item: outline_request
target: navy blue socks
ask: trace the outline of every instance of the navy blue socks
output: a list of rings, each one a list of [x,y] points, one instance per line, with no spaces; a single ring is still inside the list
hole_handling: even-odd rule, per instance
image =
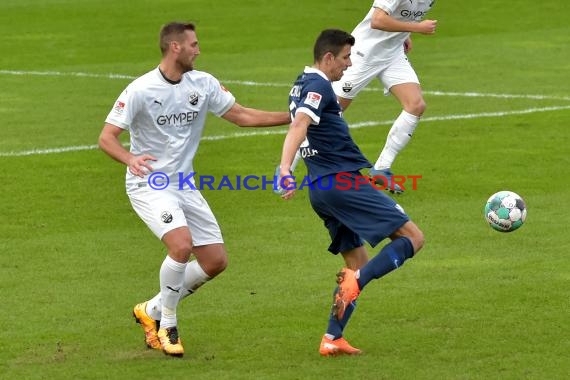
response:
[[[406,237],[401,237],[392,241],[383,247],[381,251],[364,266],[360,270],[360,275],[357,281],[361,291],[371,280],[380,278],[385,275],[403,265],[405,261],[414,256],[414,250],[411,241]]]
[[[330,335],[329,339],[337,339],[342,337],[344,329],[354,310],[356,306],[356,301],[354,301],[348,305],[345,311],[343,318],[340,320],[337,319],[336,315],[331,312],[329,316],[329,321],[327,330],[326,334]]]

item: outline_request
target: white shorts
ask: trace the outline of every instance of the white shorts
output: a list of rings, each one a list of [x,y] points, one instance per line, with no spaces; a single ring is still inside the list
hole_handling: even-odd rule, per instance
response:
[[[142,187],[134,190],[130,190],[127,194],[135,211],[156,236],[160,239],[168,232],[176,228],[187,226],[192,234],[192,242],[194,246],[200,246],[218,243],[224,243],[218,223],[207,202],[198,190],[180,190],[172,189],[156,190],[146,187]]]
[[[332,84],[335,94],[339,97],[349,99],[354,99],[360,91],[364,88],[376,77],[384,86],[384,94],[388,95],[391,87],[398,84],[407,83],[420,83],[418,78],[406,55],[403,53],[390,62],[371,65],[367,63],[360,56],[356,55],[351,56],[352,64],[344,73],[342,79]]]

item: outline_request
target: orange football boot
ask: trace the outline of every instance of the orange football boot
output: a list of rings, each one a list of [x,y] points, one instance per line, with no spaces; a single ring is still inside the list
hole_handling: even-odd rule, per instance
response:
[[[160,350],[162,349],[157,333],[157,328],[158,322],[150,317],[146,312],[146,307],[148,302],[144,302],[136,305],[133,311],[133,315],[135,318],[137,323],[141,324],[142,327],[145,333],[145,340],[147,347]]]
[[[325,336],[323,336],[320,346],[319,352],[321,356],[327,356],[350,355],[358,355],[362,353],[360,349],[353,347],[342,337],[335,340],[329,339]]]

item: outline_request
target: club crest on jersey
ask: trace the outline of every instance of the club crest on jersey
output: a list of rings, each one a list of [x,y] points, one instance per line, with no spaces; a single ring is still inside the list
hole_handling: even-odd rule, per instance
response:
[[[343,92],[347,93],[351,91],[353,87],[353,84],[350,82],[344,82],[342,88]]]
[[[195,106],[196,105],[198,104],[199,98],[199,94],[196,92],[192,92],[189,96],[189,98],[188,99],[190,104]]]
[[[314,92],[308,92],[307,96],[304,102],[306,104],[316,109],[318,109],[321,101],[322,99],[322,95],[318,93]]]

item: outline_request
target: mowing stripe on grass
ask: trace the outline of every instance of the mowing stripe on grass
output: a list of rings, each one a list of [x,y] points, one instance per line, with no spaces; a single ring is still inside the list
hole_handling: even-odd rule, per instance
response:
[[[533,108],[520,110],[497,112],[489,112],[469,114],[426,117],[422,118],[423,122],[469,119],[488,117],[496,117],[563,110],[570,109],[570,106],[549,106],[551,107]],[[76,77],[107,79],[119,79],[134,80],[136,76],[112,73],[104,74],[81,72],[37,71],[0,70],[0,75],[29,76]],[[565,97],[525,94],[503,94],[468,92],[464,93],[458,92],[424,91],[424,93],[435,96],[480,97],[517,99],[554,100],[570,101],[570,97]],[[92,150],[97,149],[98,145],[80,145],[55,148],[35,149],[19,151],[0,152],[0,157],[14,157],[51,154],[78,151]],[[270,135],[286,134],[286,130],[281,129],[277,130],[271,130],[244,132],[238,132],[227,135],[204,136],[201,140],[214,141],[235,138]],[[276,87],[290,88],[290,84],[275,83],[231,80],[225,80],[224,83],[241,85],[245,86]],[[351,124],[350,127],[354,129],[379,125],[391,125],[393,121],[368,121]],[[366,88],[365,91],[383,91],[379,88]]]
[[[422,122],[446,121],[453,120],[471,119],[493,117],[501,117],[534,113],[564,110],[570,109],[570,105],[566,106],[556,106],[509,111],[497,112],[490,112],[467,114],[440,116],[426,117],[422,118]],[[37,149],[18,151],[0,152],[0,157],[16,157],[60,153],[76,151],[93,150],[99,147],[96,145],[81,145],[79,146],[71,146],[55,148]],[[246,137],[274,135],[285,134],[288,130],[281,128],[276,130],[275,129],[259,131],[259,130],[244,132],[238,132],[226,135],[222,135],[202,136],[201,141],[213,141]],[[350,128],[355,129],[383,125],[391,125],[394,121],[368,121],[350,124]]]
[[[108,79],[123,79],[134,80],[136,76],[112,73],[103,74],[99,73],[73,72],[47,71],[32,71],[10,70],[0,70],[0,75],[27,76],[78,77]],[[467,92],[466,93],[458,92],[428,91],[423,91],[424,94],[435,96],[475,97],[503,98],[508,99],[523,99],[546,100],[553,100],[570,101],[570,97],[551,96],[545,95],[521,94],[505,94],[489,93]],[[290,88],[292,84],[264,82],[230,80],[221,80],[225,84],[233,84],[247,86],[270,87],[277,87]],[[363,91],[373,91],[378,92],[384,90],[381,88],[367,88]]]

